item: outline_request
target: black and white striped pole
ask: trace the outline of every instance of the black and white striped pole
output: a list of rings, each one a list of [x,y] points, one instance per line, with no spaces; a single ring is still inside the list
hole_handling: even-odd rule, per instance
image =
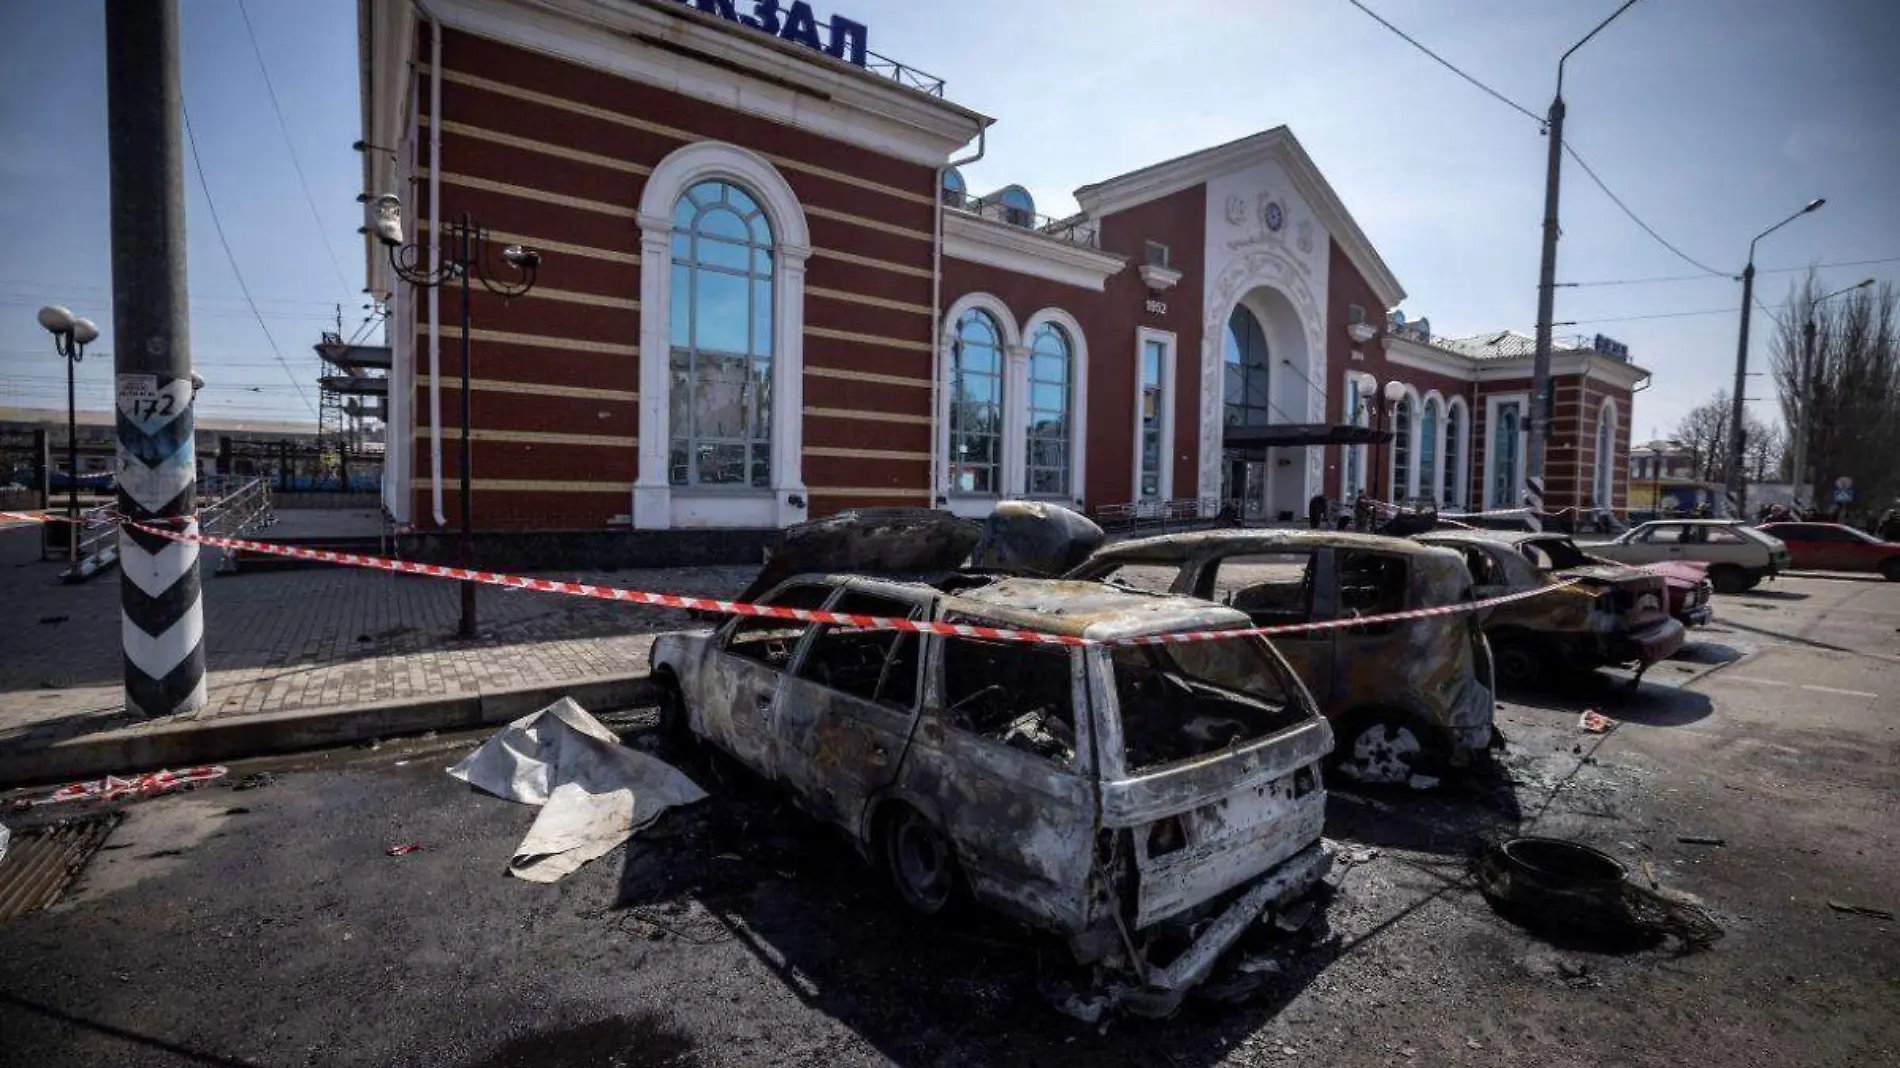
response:
[[[1527,511],[1527,523],[1532,531],[1542,532],[1544,511],[1544,479],[1538,475],[1531,475],[1526,478],[1524,494],[1525,507]]]
[[[149,718],[193,711],[205,704],[203,617],[197,544],[173,541],[133,528],[129,522],[157,523],[194,534],[196,471],[193,406],[199,380],[191,368],[187,312],[186,257],[181,137],[182,105],[177,58],[178,26],[175,0],[106,0],[108,118],[116,421],[119,446],[118,509],[127,522],[119,528],[125,706]]]

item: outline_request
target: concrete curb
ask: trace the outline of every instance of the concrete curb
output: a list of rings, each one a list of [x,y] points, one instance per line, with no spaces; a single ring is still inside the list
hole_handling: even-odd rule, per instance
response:
[[[485,693],[164,724],[145,730],[71,739],[40,750],[0,754],[0,788],[64,782],[252,757],[335,747],[372,739],[437,730],[453,730],[506,722],[539,709],[566,695],[594,713],[652,703],[658,692],[649,675],[641,673]]]

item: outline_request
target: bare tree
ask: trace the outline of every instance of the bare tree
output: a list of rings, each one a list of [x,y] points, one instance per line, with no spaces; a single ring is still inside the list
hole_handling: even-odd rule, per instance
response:
[[[1787,434],[1779,424],[1765,424],[1749,414],[1745,419],[1747,434],[1744,443],[1744,466],[1750,481],[1757,483],[1778,480],[1782,477],[1788,442]]]
[[[1716,481],[1727,450],[1727,427],[1731,394],[1723,390],[1717,392],[1712,398],[1688,412],[1678,424],[1674,436],[1691,452],[1690,478],[1700,481]]]
[[[1791,427],[1801,427],[1801,398],[1808,398],[1806,484],[1819,489],[1844,476],[1853,479],[1858,506],[1876,511],[1900,493],[1900,467],[1893,460],[1900,452],[1900,295],[1891,284],[1855,292],[1818,305],[1812,302],[1824,291],[1812,273],[1784,304],[1771,345],[1772,365],[1784,417]],[[1812,360],[1807,357],[1803,329],[1811,314],[1816,329]],[[1814,502],[1824,507],[1832,502],[1818,491]]]

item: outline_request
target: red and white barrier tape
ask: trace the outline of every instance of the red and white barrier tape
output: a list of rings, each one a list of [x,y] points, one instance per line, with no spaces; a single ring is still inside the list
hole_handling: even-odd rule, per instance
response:
[[[164,538],[262,554],[542,592],[672,608],[830,624],[870,630],[891,630],[971,638],[1069,646],[1102,645],[1159,645],[1330,630],[1472,612],[1538,596],[1575,585],[1576,579],[1483,600],[1369,616],[1216,631],[1196,631],[1104,640],[966,624],[952,624],[764,605],[542,579],[210,535],[178,533],[135,523],[130,525]],[[45,521],[39,514],[0,512],[0,517]]]
[[[164,770],[123,778],[109,775],[103,779],[71,783],[39,798],[17,802],[16,807],[32,807],[59,803],[94,800],[112,801],[128,797],[149,797],[216,780],[228,774],[224,766],[198,766],[176,771]]]

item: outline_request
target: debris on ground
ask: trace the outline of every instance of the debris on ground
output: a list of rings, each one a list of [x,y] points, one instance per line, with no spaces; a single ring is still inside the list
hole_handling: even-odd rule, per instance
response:
[[[1601,734],[1607,733],[1619,725],[1617,721],[1605,716],[1593,709],[1585,709],[1581,715],[1578,724],[1579,728],[1587,732]]]
[[[198,786],[225,776],[228,770],[222,766],[199,766],[176,771],[162,770],[125,778],[109,775],[103,779],[71,783],[37,799],[22,799],[14,804],[17,809],[51,804],[84,801],[114,801],[129,798],[148,798]]]
[[[650,755],[621,745],[617,736],[570,698],[563,698],[546,708],[513,721],[460,763],[449,769],[449,774],[498,797],[541,807],[541,812],[509,862],[508,873],[531,882],[553,882],[612,850],[672,807],[701,801],[708,795],[677,769]]]
[[[1827,904],[1829,908],[1837,912],[1857,915],[1886,920],[1893,920],[1897,917],[1893,911],[1879,908],[1850,904],[1828,899]]]
[[[276,782],[275,774],[268,772],[256,772],[247,775],[231,784],[231,788],[235,791],[244,791],[271,786]]]
[[[1692,835],[1679,835],[1676,840],[1679,844],[1717,846],[1726,846],[1726,840],[1719,837]]]
[[[68,621],[69,616],[65,615],[53,615],[39,618],[38,622],[43,625],[52,625],[62,623]]]
[[[421,850],[422,846],[418,843],[408,843],[390,847],[386,852],[390,857],[400,857],[407,856]]]
[[[10,842],[11,836],[11,832],[6,825],[0,823],[0,861],[4,861]]]

